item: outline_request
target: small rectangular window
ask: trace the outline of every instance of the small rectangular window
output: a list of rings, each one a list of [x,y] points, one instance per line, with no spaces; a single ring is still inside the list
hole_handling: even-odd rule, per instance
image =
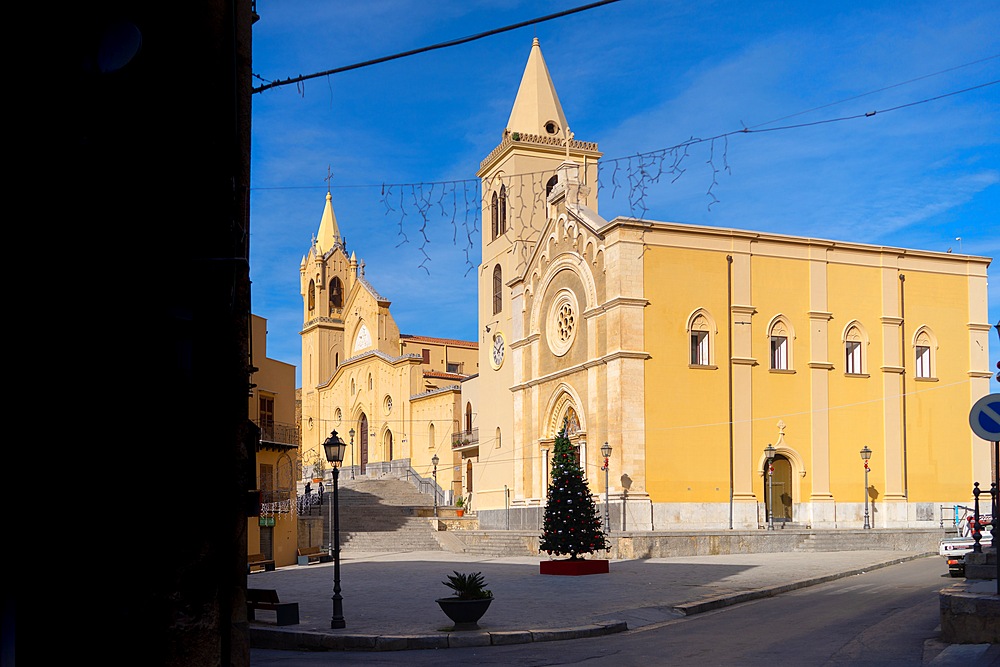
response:
[[[916,378],[932,378],[931,368],[930,347],[917,345],[915,349],[916,357]]]
[[[845,352],[846,356],[845,363],[845,372],[849,374],[862,374],[861,355],[861,343],[858,341],[847,341],[845,345]]]
[[[693,365],[710,365],[709,354],[709,341],[708,332],[702,331],[695,331],[691,333],[691,350],[690,363]]]
[[[421,350],[422,358],[422,363],[426,364],[430,364],[430,350],[425,348]]]
[[[788,370],[787,337],[783,336],[772,336],[770,340],[771,342],[771,370]]]
[[[461,373],[461,364],[459,363],[449,362],[447,365],[447,372],[452,373]]]

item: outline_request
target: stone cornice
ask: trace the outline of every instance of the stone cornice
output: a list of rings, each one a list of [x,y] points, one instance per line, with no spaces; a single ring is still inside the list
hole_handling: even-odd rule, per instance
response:
[[[620,350],[586,362],[562,369],[553,373],[511,386],[509,390],[514,391],[523,390],[543,383],[559,379],[600,365],[604,365],[610,362],[623,359],[631,359],[643,361],[652,358],[647,352]]]
[[[814,319],[829,320],[833,319],[833,314],[829,312],[825,311],[808,311],[807,313],[810,319]]]
[[[994,328],[993,325],[981,323],[968,323],[967,328],[971,331],[977,331],[988,332]]]
[[[811,369],[826,370],[833,370],[834,366],[832,363],[826,362],[810,362],[806,365]]]
[[[881,324],[896,325],[902,325],[903,319],[898,317],[892,316],[884,316],[880,318]]]
[[[984,378],[989,379],[993,377],[993,373],[989,371],[968,371],[967,373],[969,377],[976,378]]]
[[[880,370],[885,373],[902,374],[906,371],[902,366],[881,366]]]
[[[515,349],[529,345],[541,339],[540,333],[534,333],[524,338],[510,343],[510,348]]]
[[[748,305],[735,305],[735,304],[731,306],[731,313],[735,314],[748,315],[753,315],[757,312],[755,307]]]
[[[755,366],[759,364],[755,358],[747,357],[737,357],[733,356],[730,362],[735,365],[742,365]]]

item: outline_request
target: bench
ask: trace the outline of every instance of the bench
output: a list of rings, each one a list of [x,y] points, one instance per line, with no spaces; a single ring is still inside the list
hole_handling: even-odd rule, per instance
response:
[[[276,590],[272,589],[247,589],[247,612],[249,621],[255,621],[255,611],[259,609],[276,611],[276,626],[299,624],[299,611],[297,602],[280,602]]]
[[[319,546],[312,547],[299,548],[297,551],[298,556],[297,561],[297,565],[308,565],[314,562],[324,563],[333,561],[332,557],[326,552],[321,550]]]
[[[247,573],[249,574],[255,571],[275,571],[275,564],[274,560],[266,559],[262,553],[248,555],[248,562]]]

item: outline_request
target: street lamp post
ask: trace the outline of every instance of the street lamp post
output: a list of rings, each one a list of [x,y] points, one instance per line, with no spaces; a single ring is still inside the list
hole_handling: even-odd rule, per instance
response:
[[[605,473],[605,531],[610,534],[609,501],[609,458],[612,452],[612,449],[606,441],[601,448],[601,453],[604,458],[604,462],[603,469]]]
[[[352,427],[349,431],[351,449],[352,459],[351,475],[351,479],[355,479],[355,470],[354,447],[354,441],[355,431]]]
[[[871,529],[869,514],[869,486],[868,482],[869,468],[868,462],[872,455],[872,451],[866,444],[860,452],[860,456],[864,462],[865,479],[864,494],[865,505],[864,512],[864,522],[863,529]]]
[[[339,469],[343,462],[346,448],[346,444],[338,436],[335,429],[323,444],[327,460],[333,465],[333,510],[334,524],[333,529],[334,583],[332,601],[331,629],[341,629],[347,627],[343,615],[340,581],[339,499],[338,489]]]
[[[433,491],[434,497],[434,515],[436,519],[438,516],[438,495],[437,472],[437,467],[440,460],[436,453],[432,458],[434,487]]]
[[[767,460],[768,470],[768,500],[767,504],[768,524],[768,530],[774,530],[773,507],[773,462],[776,453],[776,449],[770,443],[765,449],[765,455]]]

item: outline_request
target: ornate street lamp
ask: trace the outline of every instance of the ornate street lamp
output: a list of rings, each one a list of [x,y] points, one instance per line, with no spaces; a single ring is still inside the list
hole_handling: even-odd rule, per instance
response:
[[[351,449],[352,459],[351,475],[351,479],[355,479],[355,470],[354,447],[354,443],[355,431],[352,427],[349,431]]]
[[[340,579],[339,501],[338,488],[339,469],[343,462],[346,449],[346,443],[338,437],[335,429],[323,444],[327,460],[333,465],[333,504],[334,524],[333,528],[334,550],[334,567],[333,608],[331,622],[331,629],[341,629],[347,627],[343,615]]]
[[[605,473],[605,532],[610,533],[609,504],[609,458],[612,452],[612,448],[606,441],[600,451],[605,460],[602,469]]]
[[[767,460],[768,470],[768,501],[767,505],[768,525],[768,530],[774,530],[773,507],[773,462],[776,453],[776,449],[770,443],[765,449],[765,455]]]
[[[864,519],[863,529],[871,529],[869,515],[869,486],[868,482],[869,466],[868,462],[872,456],[872,452],[866,444],[860,452],[860,456],[864,462],[865,479],[864,496],[865,500]]]
[[[438,516],[438,495],[437,472],[437,467],[440,460],[436,453],[432,458],[434,487],[433,491],[434,495],[434,515],[436,519]]]

